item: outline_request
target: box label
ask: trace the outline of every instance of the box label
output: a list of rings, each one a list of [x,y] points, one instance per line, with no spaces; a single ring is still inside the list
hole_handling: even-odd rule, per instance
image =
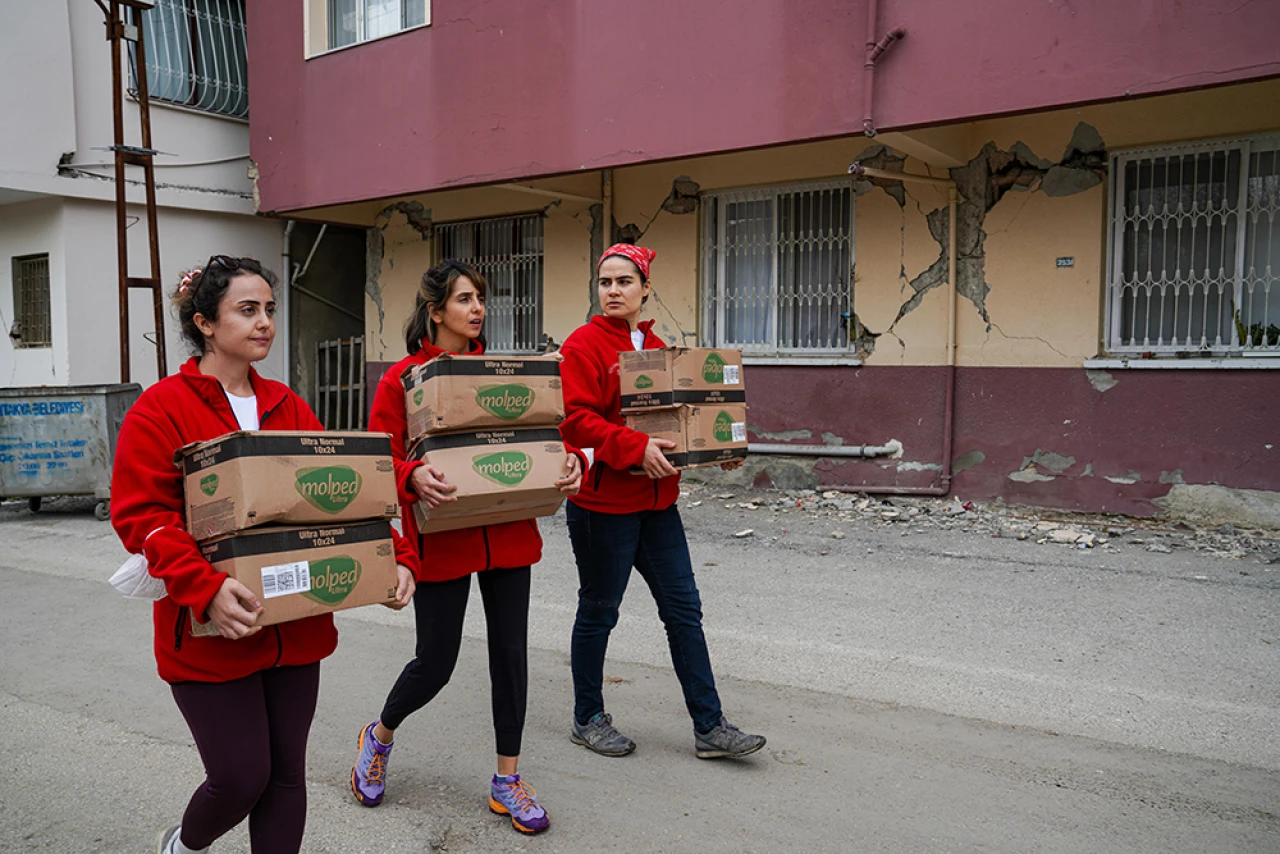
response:
[[[483,386],[476,390],[475,401],[480,408],[497,418],[509,421],[518,419],[532,407],[535,397],[534,391],[525,384],[512,383]]]
[[[347,555],[340,555],[310,563],[310,588],[306,593],[308,598],[326,605],[338,605],[358,586],[362,569],[360,562]]]
[[[299,469],[296,474],[295,485],[296,490],[309,504],[327,513],[336,514],[341,512],[359,495],[362,485],[362,478],[358,472],[347,466],[327,466]]]
[[[311,579],[308,563],[304,560],[280,565],[266,566],[261,569],[263,597],[268,599],[309,590]]]
[[[216,493],[219,482],[219,476],[216,474],[210,474],[200,480],[200,489],[206,495],[211,497]]]
[[[723,369],[723,384],[728,385],[735,385],[740,384],[741,380],[740,376],[741,372],[740,366],[736,365],[725,365]]]
[[[526,453],[516,450],[511,450],[475,456],[472,460],[472,469],[486,479],[503,486],[513,487],[521,483],[531,470],[532,458]]]
[[[715,384],[721,384],[725,382],[724,370],[725,368],[725,361],[717,352],[712,352],[707,355],[702,367],[702,376],[704,381]]]

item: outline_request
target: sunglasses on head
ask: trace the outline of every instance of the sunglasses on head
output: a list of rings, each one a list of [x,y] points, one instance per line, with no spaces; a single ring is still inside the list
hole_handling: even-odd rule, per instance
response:
[[[205,269],[208,269],[216,265],[232,272],[242,269],[244,266],[245,259],[218,255],[210,258]]]

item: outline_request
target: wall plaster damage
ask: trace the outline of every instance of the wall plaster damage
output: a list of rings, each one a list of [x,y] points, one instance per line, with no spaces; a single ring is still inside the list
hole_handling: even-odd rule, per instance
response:
[[[948,170],[961,198],[957,208],[957,256],[956,285],[958,293],[970,301],[990,330],[994,327],[985,303],[991,286],[985,279],[985,217],[1009,191],[1043,192],[1050,197],[1061,197],[1083,192],[1103,182],[1107,169],[1107,152],[1098,130],[1082,121],[1076,127],[1060,161],[1055,162],[1038,156],[1020,140],[1005,152],[989,141],[967,165]],[[855,346],[863,357],[874,351],[875,341],[881,334],[891,334],[899,321],[920,305],[926,293],[947,283],[948,213],[945,205],[924,214],[931,237],[939,244],[939,256],[928,268],[906,282],[912,294],[900,307],[894,320],[883,333],[871,332],[854,316]],[[906,158],[882,145],[869,148],[858,160],[865,165],[889,171],[903,171]],[[881,188],[904,209],[903,244],[905,253],[905,207],[911,192],[900,182],[872,178],[857,183]],[[907,279],[905,268],[901,268],[900,277]],[[899,337],[899,346],[907,346]]]
[[[386,251],[385,232],[396,214],[402,214],[407,227],[417,232],[421,240],[431,240],[433,236],[432,212],[419,202],[402,200],[383,208],[375,218],[374,226],[366,230],[366,270],[365,293],[378,309],[378,322],[379,352],[385,352],[387,348],[385,337],[385,312],[382,293],[381,274]],[[394,259],[385,259],[390,267],[394,267]]]

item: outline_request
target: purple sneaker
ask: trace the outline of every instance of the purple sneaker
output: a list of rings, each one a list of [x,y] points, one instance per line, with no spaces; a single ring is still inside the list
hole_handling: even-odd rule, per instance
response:
[[[513,828],[522,833],[531,835],[545,831],[549,826],[549,817],[536,801],[536,794],[532,787],[522,781],[519,774],[506,777],[494,776],[492,780],[490,807],[491,811],[497,814],[510,816]]]
[[[375,807],[381,803],[384,795],[387,765],[393,745],[382,745],[373,735],[376,720],[363,728],[359,737],[360,752],[352,771],[350,783],[353,794],[359,803],[367,807]]]

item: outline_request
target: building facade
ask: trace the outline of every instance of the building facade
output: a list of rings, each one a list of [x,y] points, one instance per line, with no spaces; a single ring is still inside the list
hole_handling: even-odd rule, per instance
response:
[[[273,0],[250,7],[251,142],[262,211],[366,230],[365,343],[370,376],[404,354],[401,330],[422,271],[439,257],[464,257],[480,265],[491,283],[489,338],[498,349],[524,352],[565,336],[593,312],[594,258],[613,240],[635,240],[657,250],[649,314],[669,343],[741,347],[749,364],[751,441],[759,448],[745,475],[760,485],[853,487],[1138,514],[1215,502],[1273,505],[1280,486],[1280,129],[1280,4],[1207,2],[1158,11],[1146,4],[986,2],[981,10],[937,0],[675,2],[635,4],[413,0]]]
[[[121,380],[114,169],[111,55],[102,10],[91,1],[53,0],[36,3],[5,3],[5,27],[0,30],[0,108],[6,117],[0,132],[0,254],[0,385],[11,387],[112,383]],[[255,216],[249,154],[247,57],[243,0],[158,0],[141,21],[147,46],[153,146],[163,153],[155,157],[161,278],[167,293],[177,287],[182,271],[201,265],[212,254],[257,257],[277,270],[281,261],[283,222]],[[158,377],[152,302],[149,292],[136,289],[131,296],[129,342],[132,381],[147,385]],[[141,170],[127,170],[130,275],[150,276]],[[124,76],[126,144],[141,145],[135,64],[129,56]],[[171,313],[165,312],[167,371],[172,372],[189,356]],[[260,368],[268,377],[285,378],[285,350],[278,346]]]

